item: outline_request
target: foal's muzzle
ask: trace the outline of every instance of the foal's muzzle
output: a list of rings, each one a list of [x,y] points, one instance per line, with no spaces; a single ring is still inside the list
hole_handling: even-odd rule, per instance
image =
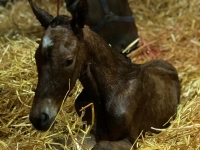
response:
[[[49,115],[47,113],[43,112],[40,114],[36,117],[37,116],[31,116],[30,114],[30,120],[33,125],[35,128],[36,129],[41,131],[45,131],[48,130],[51,125],[53,121],[53,119],[50,119]]]
[[[58,112],[58,106],[51,102],[54,100],[50,99],[43,99],[43,101],[37,101],[38,103],[33,104],[32,108],[31,109],[29,118],[34,127],[38,130],[44,131],[48,130],[51,125],[53,122]]]

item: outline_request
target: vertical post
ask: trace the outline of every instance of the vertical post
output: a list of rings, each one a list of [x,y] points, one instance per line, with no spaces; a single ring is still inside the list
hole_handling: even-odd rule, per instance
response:
[[[57,17],[59,14],[60,4],[60,0],[57,0]]]

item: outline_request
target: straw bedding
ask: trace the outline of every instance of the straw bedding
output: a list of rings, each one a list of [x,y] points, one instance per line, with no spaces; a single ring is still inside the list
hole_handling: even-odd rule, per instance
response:
[[[178,108],[178,113],[176,119],[171,122],[171,126],[163,131],[159,134],[146,133],[146,137],[143,137],[136,143],[140,150],[157,149],[178,149],[182,150],[189,149],[200,149],[200,23],[200,17],[199,13],[200,7],[200,0],[142,0],[138,1],[134,0],[129,0],[132,9],[135,17],[140,37],[140,48],[129,55],[133,62],[138,63],[143,63],[153,59],[161,58],[167,60],[177,68],[182,85],[181,102]],[[42,29],[32,13],[26,0],[17,1],[13,4],[7,3],[6,8],[0,7],[0,99],[1,103],[0,108],[0,149],[18,149],[22,150],[33,149],[53,149],[58,145],[66,149],[80,149],[81,141],[76,142],[78,132],[81,132],[80,127],[84,124],[77,116],[74,110],[73,103],[77,96],[82,89],[79,82],[71,95],[66,101],[62,107],[55,121],[55,125],[50,131],[43,133],[36,131],[30,124],[28,117],[32,100],[33,100],[34,92],[37,82],[37,75],[35,66],[34,53],[38,45],[37,42],[42,33]],[[37,0],[37,4],[54,15],[56,15],[56,3],[53,1],[43,0],[41,1]],[[67,13],[64,7],[61,7],[61,13]],[[68,142],[68,147],[64,145]],[[62,143],[58,142],[62,139]],[[84,146],[82,149],[86,149]]]

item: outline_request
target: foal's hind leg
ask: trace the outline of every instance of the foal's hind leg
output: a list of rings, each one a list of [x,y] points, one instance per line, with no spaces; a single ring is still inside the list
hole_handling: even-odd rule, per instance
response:
[[[132,146],[132,144],[126,139],[119,141],[101,141],[96,144],[92,149],[93,150],[130,150]]]

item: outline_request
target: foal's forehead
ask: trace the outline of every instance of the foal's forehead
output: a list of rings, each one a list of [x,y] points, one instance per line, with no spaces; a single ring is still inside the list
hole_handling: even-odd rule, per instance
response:
[[[65,42],[71,39],[74,39],[75,38],[72,31],[69,28],[60,26],[53,27],[49,26],[46,30],[42,40],[42,45],[45,49],[45,47],[49,47],[55,44],[56,43]],[[69,37],[70,35],[70,39]]]
[[[58,40],[64,37],[67,37],[70,36],[68,35],[73,36],[73,32],[70,28],[66,26],[67,27],[59,26],[53,27],[49,26],[46,31],[45,34],[45,36],[51,37],[51,39],[56,40]]]

